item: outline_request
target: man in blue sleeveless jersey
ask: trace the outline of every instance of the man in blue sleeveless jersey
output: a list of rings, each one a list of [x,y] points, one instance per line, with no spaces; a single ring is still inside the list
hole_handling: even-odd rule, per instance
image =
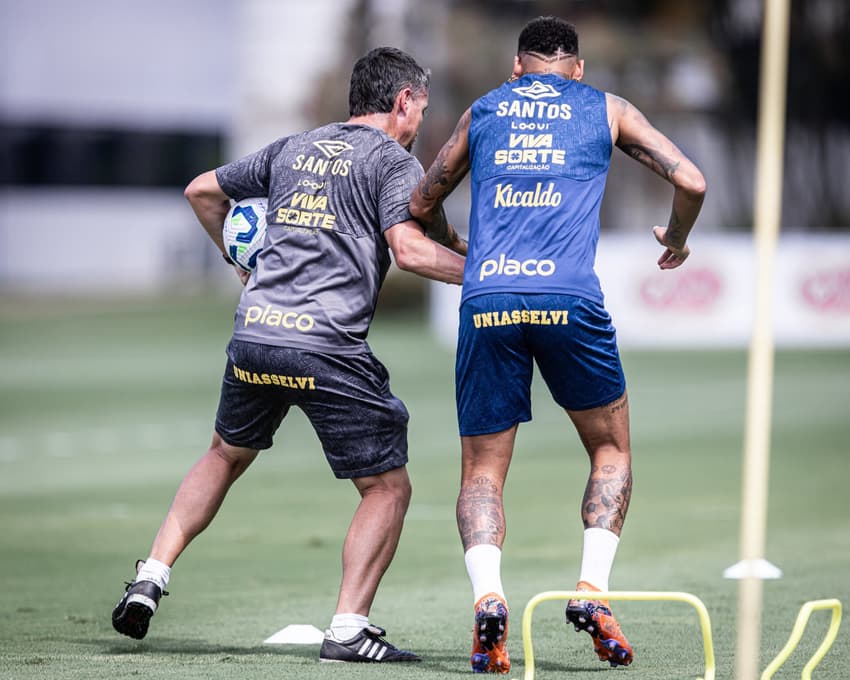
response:
[[[702,205],[706,182],[698,169],[629,102],[581,83],[585,63],[578,57],[578,39],[574,26],[556,17],[539,17],[521,31],[511,80],[472,103],[413,195],[410,210],[432,235],[454,236],[441,204],[467,173],[471,174],[471,207],[468,252],[464,276],[456,367],[456,393],[462,449],[462,480],[457,506],[458,524],[475,601],[472,665],[475,672],[508,673],[511,662],[506,648],[508,609],[501,581],[500,562],[505,526],[502,494],[519,422],[531,420],[530,386],[535,362],[555,401],[567,411],[590,457],[590,473],[580,511],[585,529],[578,591],[606,591],[632,488],[628,402],[615,334],[594,269],[601,201],[614,145],[673,184],[672,210],[667,227],[654,226],[654,235],[663,250],[657,264],[664,270],[679,267],[690,254],[686,240]],[[604,599],[570,600],[566,620],[591,634],[598,657],[614,666],[631,664],[634,653]]]

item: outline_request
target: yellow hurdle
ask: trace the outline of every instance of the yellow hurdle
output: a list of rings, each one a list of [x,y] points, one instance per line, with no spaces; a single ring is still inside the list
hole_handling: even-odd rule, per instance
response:
[[[696,680],[715,680],[715,663],[710,620],[706,607],[699,598],[691,594],[682,592],[626,591],[604,591],[592,593],[593,599],[639,601],[678,601],[688,603],[697,610],[702,631],[705,659],[705,672],[703,677]],[[554,600],[588,599],[588,591],[544,591],[531,598],[524,611],[522,623],[522,630],[525,659],[524,680],[533,680],[535,670],[532,637],[532,618],[534,609],[542,602]]]
[[[775,658],[765,669],[761,676],[761,680],[770,680],[778,669],[784,664],[800,642],[808,621],[813,611],[831,609],[832,613],[830,625],[826,635],[818,648],[805,666],[802,672],[802,680],[811,680],[811,673],[824,657],[836,639],[842,616],[842,605],[838,599],[810,600],[802,606],[798,615],[789,640]]]

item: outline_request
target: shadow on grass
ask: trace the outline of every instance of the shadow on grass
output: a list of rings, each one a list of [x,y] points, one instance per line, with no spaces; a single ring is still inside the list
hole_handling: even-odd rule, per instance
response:
[[[259,645],[242,647],[209,643],[198,639],[181,640],[161,640],[137,643],[117,643],[105,644],[93,640],[90,645],[99,647],[102,654],[115,657],[152,654],[159,656],[196,656],[219,657],[220,662],[251,657],[273,657],[296,660],[300,663],[318,663],[318,646],[282,645]],[[447,654],[444,649],[416,648],[423,660],[420,664],[393,664],[394,668],[405,669],[426,675],[430,673],[468,675],[470,671],[468,658],[455,654]],[[536,662],[536,668],[539,672],[582,674],[610,671],[608,664],[595,665],[575,663],[562,663],[544,660]],[[520,675],[525,671],[521,660],[515,660],[511,673]],[[362,668],[368,664],[359,664]]]
[[[422,649],[417,651],[423,656],[423,663],[418,667],[424,672],[454,673],[466,676],[470,674],[471,670],[467,656],[449,655],[439,650],[430,651]],[[586,673],[605,672],[611,669],[607,664],[593,665],[571,664],[549,661],[539,662],[535,664],[536,671],[557,674],[571,673],[573,677],[586,677]],[[514,659],[509,677],[521,677],[525,669],[521,659]]]
[[[117,656],[149,654],[162,655],[183,655],[237,657],[252,656],[291,656],[310,660],[318,659],[318,650],[317,646],[273,645],[236,646],[216,644],[197,639],[166,640],[158,639],[154,641],[134,643],[129,641],[104,644],[98,641],[92,641],[91,645],[101,647],[101,654]]]

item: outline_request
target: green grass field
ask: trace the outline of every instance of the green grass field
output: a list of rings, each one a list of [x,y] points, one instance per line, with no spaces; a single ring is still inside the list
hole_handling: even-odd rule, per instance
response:
[[[460,464],[453,405],[453,352],[433,346],[422,320],[378,314],[370,342],[391,372],[393,388],[410,408],[411,475],[415,494],[398,554],[382,585],[370,618],[388,629],[389,640],[423,654],[425,662],[414,667],[318,664],[316,646],[270,646],[261,641],[291,622],[326,627],[335,606],[342,539],[357,499],[353,485],[333,479],[307,420],[297,411],[285,421],[273,449],[264,453],[233,490],[217,519],[176,564],[167,597],[144,642],[114,634],[108,617],[138,556],[143,558],[181,477],[208,445],[234,301],[185,299],[167,302],[41,302],[17,300],[0,303],[0,678],[68,680],[75,678],[421,678],[439,680],[467,675],[472,602],[453,516]],[[737,561],[746,352],[624,353],[632,410],[635,488],[611,586],[623,590],[684,590],[702,598],[712,618],[719,679],[733,677],[737,583],[721,578],[722,569]],[[839,351],[777,352],[767,557],[785,571],[784,579],[765,582],[761,669],[779,651],[790,633],[798,608],[806,600],[836,596],[850,606],[850,349]],[[508,531],[502,576],[513,611],[510,645],[516,679],[523,676],[520,616],[527,600],[538,591],[575,587],[582,530],[578,510],[588,465],[571,426],[538,383],[533,422],[522,427],[506,493]],[[611,669],[596,660],[587,637],[566,628],[561,604],[547,603],[534,614],[537,678],[696,678],[704,669],[698,620],[689,606],[675,603],[614,603],[618,619],[636,647],[636,662],[628,669]],[[828,614],[816,613],[798,651],[775,678],[796,678],[827,629]],[[846,621],[833,648],[815,672],[815,679],[848,678],[850,626]]]

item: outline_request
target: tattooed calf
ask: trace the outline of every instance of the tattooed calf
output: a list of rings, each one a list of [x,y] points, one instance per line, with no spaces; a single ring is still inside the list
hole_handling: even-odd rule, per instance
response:
[[[457,520],[464,550],[479,544],[489,544],[501,546],[505,536],[505,524],[501,488],[486,476],[479,476],[462,485],[457,504]]]
[[[594,468],[586,488],[582,505],[582,519],[585,528],[603,528],[619,535],[622,529],[630,501],[632,489],[632,474],[630,469],[619,469],[614,465],[605,465],[600,468]]]

